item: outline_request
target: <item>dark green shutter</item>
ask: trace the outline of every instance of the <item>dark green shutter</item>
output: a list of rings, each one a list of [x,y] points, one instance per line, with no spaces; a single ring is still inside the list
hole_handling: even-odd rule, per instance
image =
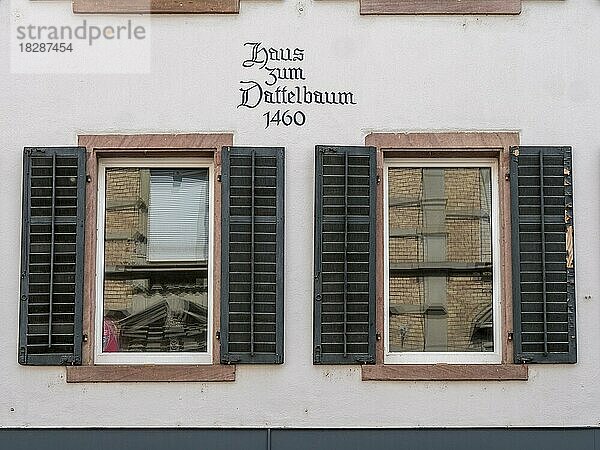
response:
[[[516,147],[511,150],[511,166],[510,170],[512,213],[513,287],[515,361],[519,363],[576,363],[575,291],[573,228],[572,168],[570,147]]]
[[[222,155],[222,238],[221,333],[221,363],[283,363],[284,225],[284,148],[260,148],[224,147]]]
[[[374,147],[348,147],[316,146],[316,153],[314,303],[314,364],[351,364],[375,362],[375,321],[376,185],[376,151]]]
[[[85,193],[85,147],[69,147],[65,148],[24,148],[23,214],[19,349],[19,363],[31,365],[52,365],[81,364],[84,237]]]

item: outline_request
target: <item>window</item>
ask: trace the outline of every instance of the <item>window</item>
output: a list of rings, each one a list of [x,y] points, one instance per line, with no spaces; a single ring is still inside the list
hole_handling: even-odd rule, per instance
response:
[[[519,134],[507,132],[474,133],[376,133],[366,136],[367,147],[317,146],[315,202],[314,364],[362,364],[362,377],[364,381],[393,380],[528,380],[528,367],[522,363],[574,363],[576,358],[571,151],[570,147],[519,147]]]
[[[360,10],[361,14],[471,14],[519,14],[521,11],[521,0],[360,0]]]
[[[67,365],[67,382],[162,381],[234,381],[236,363],[283,363],[284,174],[284,148],[232,147],[232,134],[181,134],[177,135],[108,135],[80,136],[81,147],[24,149],[23,234],[19,363],[37,365]]]
[[[501,341],[498,172],[497,160],[489,159],[388,159],[384,168],[385,310],[385,363],[468,363],[501,363]]]
[[[173,14],[181,13],[188,14],[227,14],[239,12],[239,0],[190,0],[184,1],[162,0],[129,0],[125,1],[113,0],[73,0],[73,13],[123,13],[136,14],[134,13]]]
[[[213,210],[214,196],[212,190],[214,172],[211,159],[100,159],[98,169],[98,213],[97,272],[95,334],[95,362],[99,364],[132,363],[212,363],[212,315],[208,313],[213,309],[212,269],[213,265]]]

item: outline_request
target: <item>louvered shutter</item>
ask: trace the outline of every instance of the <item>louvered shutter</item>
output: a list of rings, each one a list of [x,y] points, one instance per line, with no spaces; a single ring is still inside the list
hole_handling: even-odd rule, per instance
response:
[[[574,250],[573,245],[573,216],[571,147],[518,147],[511,150],[511,175],[513,278],[514,340],[516,362],[539,363],[576,363],[575,300]]]
[[[284,148],[260,148],[224,147],[222,154],[222,242],[221,362],[226,363],[283,363],[283,294],[284,244]]]
[[[19,364],[44,365],[81,364],[84,230],[85,198],[85,147],[66,148],[24,148],[23,214],[19,355]]]
[[[315,228],[314,341],[314,364],[351,364],[375,362],[375,253],[376,234],[376,155],[374,147],[346,147],[316,146]]]

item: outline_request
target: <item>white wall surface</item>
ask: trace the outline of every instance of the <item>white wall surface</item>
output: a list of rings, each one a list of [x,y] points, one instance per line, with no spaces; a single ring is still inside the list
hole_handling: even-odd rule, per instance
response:
[[[0,1],[0,318],[0,426],[28,426],[356,427],[583,426],[600,425],[600,239],[599,171],[600,167],[600,0],[525,0],[521,16],[424,16],[360,17],[356,0],[242,0],[239,16],[154,16],[151,20],[151,70],[149,74],[128,75],[76,74],[14,74],[10,68],[10,19],[36,8],[56,20],[71,15],[70,2]],[[74,145],[80,133],[159,133],[233,131],[235,144],[286,146],[285,364],[278,366],[238,366],[234,383],[170,383],[66,384],[64,368],[18,366],[17,357],[22,151],[24,146]],[[523,145],[573,145],[574,162],[578,351],[577,365],[531,365],[528,382],[362,382],[359,367],[312,365],[312,225],[314,144],[362,145],[367,132],[407,130],[519,130]],[[257,40],[269,46],[304,48],[307,86],[355,92],[357,106],[304,106],[308,122],[303,128],[264,128],[262,113],[273,108],[239,109],[239,81],[249,76],[240,63],[248,54],[242,43]]]

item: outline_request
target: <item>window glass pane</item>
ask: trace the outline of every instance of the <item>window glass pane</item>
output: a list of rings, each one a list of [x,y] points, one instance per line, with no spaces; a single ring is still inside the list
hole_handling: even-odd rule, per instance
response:
[[[174,169],[176,170],[152,169],[150,173],[150,181],[148,219],[148,259],[152,261],[183,261],[206,260],[208,256],[208,185],[207,180],[208,174],[206,170]]]
[[[388,171],[389,257],[389,348],[391,352],[493,352],[492,252],[491,168],[404,168],[394,167]]]
[[[105,213],[104,282],[103,310],[104,314],[103,352],[207,352],[208,258],[208,169],[175,169],[163,170],[128,168],[107,168],[106,172]]]

